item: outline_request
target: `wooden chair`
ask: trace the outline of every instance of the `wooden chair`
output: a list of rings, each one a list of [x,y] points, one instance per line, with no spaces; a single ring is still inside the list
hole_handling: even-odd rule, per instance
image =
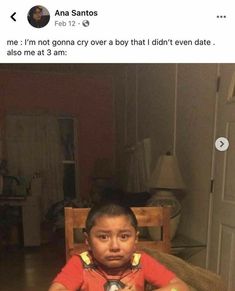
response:
[[[137,219],[139,227],[161,227],[161,240],[157,241],[149,240],[139,240],[137,247],[139,249],[145,248],[152,249],[156,249],[165,252],[170,253],[170,207],[133,207],[131,208],[135,215]],[[65,207],[65,235],[66,257],[66,261],[74,254],[87,250],[87,246],[83,243],[76,243],[74,240],[74,229],[84,229],[85,225],[86,218],[90,208],[77,208]]]

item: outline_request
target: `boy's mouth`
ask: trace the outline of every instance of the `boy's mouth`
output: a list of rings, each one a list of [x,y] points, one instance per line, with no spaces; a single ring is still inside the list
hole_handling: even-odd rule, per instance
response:
[[[108,256],[107,259],[109,261],[121,260],[123,257],[121,256]]]

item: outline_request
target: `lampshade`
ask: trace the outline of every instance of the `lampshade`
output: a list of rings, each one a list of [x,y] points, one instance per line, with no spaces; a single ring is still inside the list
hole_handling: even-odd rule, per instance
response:
[[[181,189],[185,188],[185,185],[180,172],[177,159],[174,155],[167,154],[165,155],[160,156],[156,166],[150,178],[148,185],[151,188],[172,189]]]

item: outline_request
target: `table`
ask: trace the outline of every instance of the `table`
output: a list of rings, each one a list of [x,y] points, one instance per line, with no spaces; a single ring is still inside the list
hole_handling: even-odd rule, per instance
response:
[[[173,239],[171,242],[171,250],[172,254],[178,256],[183,259],[186,260],[188,259],[198,252],[206,248],[206,243],[197,241],[180,234],[177,234]]]
[[[39,246],[41,242],[40,235],[40,204],[39,197],[37,196],[28,196],[24,197],[20,196],[6,196],[0,195],[0,205],[4,205],[15,206],[21,207],[22,217],[23,230],[23,234],[24,246]]]

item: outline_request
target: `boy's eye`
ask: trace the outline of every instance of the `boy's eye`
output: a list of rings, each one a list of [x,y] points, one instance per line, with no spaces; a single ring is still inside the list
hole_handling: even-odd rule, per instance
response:
[[[120,236],[121,240],[128,240],[128,239],[130,236],[130,234],[121,234]]]
[[[101,240],[107,240],[108,239],[108,235],[104,234],[100,234],[102,235],[98,235],[98,238]]]

